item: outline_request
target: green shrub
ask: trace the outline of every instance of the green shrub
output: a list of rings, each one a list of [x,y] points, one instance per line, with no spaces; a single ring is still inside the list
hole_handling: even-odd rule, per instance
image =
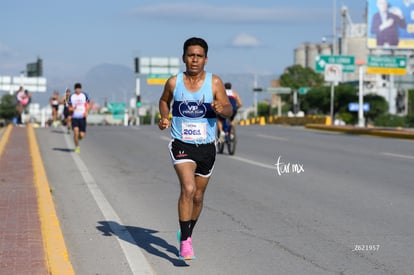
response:
[[[12,95],[6,94],[2,96],[0,102],[0,118],[2,118],[8,121],[11,121],[13,117],[17,114],[16,109],[14,97],[14,95]]]
[[[374,120],[374,124],[375,126],[390,127],[405,127],[406,125],[406,118],[401,116],[388,114],[382,114],[384,115],[380,115]]]

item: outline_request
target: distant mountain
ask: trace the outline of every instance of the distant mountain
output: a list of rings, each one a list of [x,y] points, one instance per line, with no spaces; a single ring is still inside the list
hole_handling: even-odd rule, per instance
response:
[[[106,100],[110,102],[125,102],[129,101],[129,98],[133,97],[135,93],[135,74],[131,68],[122,65],[102,64],[92,68],[85,76],[84,83],[84,89],[96,103],[102,103]]]

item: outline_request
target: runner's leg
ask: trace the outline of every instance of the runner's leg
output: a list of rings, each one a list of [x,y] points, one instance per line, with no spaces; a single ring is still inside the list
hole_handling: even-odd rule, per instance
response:
[[[180,182],[181,190],[178,202],[178,214],[180,223],[181,231],[181,239],[186,240],[189,236],[189,226],[191,221],[193,210],[193,203],[194,197],[196,190],[196,185],[194,173],[197,165],[193,162],[185,162],[174,165],[174,167]]]

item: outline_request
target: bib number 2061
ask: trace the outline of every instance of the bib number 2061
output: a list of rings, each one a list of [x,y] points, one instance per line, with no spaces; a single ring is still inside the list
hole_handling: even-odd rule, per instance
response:
[[[184,129],[183,131],[184,135],[201,135],[201,130],[199,129]]]

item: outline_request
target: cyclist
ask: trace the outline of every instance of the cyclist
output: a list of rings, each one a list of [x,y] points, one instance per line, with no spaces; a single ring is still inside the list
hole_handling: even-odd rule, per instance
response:
[[[231,117],[230,118],[231,124],[234,128],[234,119],[237,113],[238,109],[242,106],[242,102],[240,97],[237,91],[233,89],[232,90],[232,85],[229,81],[224,84],[226,91],[226,93],[228,97],[233,109],[233,113]],[[225,133],[223,130],[223,121],[226,119],[218,115],[217,126],[220,134],[219,139],[220,142],[224,142],[225,137]]]

